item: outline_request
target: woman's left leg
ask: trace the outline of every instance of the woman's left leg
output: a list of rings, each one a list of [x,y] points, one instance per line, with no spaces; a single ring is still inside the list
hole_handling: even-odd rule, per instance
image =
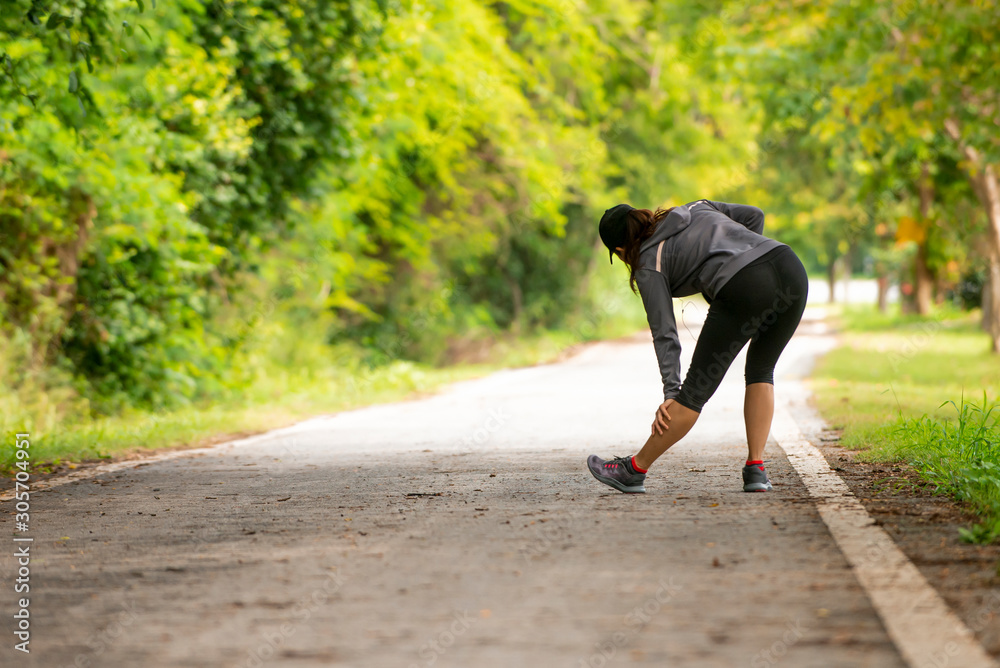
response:
[[[748,461],[761,461],[773,418],[774,406],[774,370],[778,359],[797,328],[805,307],[808,291],[808,279],[803,265],[790,248],[785,248],[769,258],[765,265],[770,265],[777,287],[772,304],[761,314],[758,327],[748,349],[745,371],[746,387],[744,410],[748,448]]]
[[[755,461],[762,461],[766,442],[772,422],[774,409],[774,385],[765,381],[746,385],[744,408],[744,414],[748,447],[748,462]]]

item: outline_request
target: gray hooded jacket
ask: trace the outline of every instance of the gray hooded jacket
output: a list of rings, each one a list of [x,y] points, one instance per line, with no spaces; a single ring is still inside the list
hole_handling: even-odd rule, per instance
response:
[[[652,236],[640,246],[636,283],[646,311],[663,382],[664,400],[676,397],[680,391],[680,346],[671,298],[688,296],[701,292],[710,303],[727,282],[741,269],[774,248],[785,245],[763,236],[764,213],[756,207],[705,200],[700,200],[673,209],[657,226]]]

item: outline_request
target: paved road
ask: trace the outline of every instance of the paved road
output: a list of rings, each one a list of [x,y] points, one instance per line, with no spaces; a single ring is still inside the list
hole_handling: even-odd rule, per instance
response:
[[[739,474],[746,447],[742,431],[742,359],[736,366],[692,433],[651,471],[645,495],[625,496],[597,484],[583,466],[587,454],[628,454],[644,439],[661,388],[652,348],[647,334],[633,341],[597,344],[561,364],[508,371],[460,384],[433,398],[373,407],[314,421],[279,436],[75,482],[32,496],[31,650],[28,656],[13,652],[12,542],[3,551],[3,666],[295,666],[694,666],[897,667],[902,661],[788,461],[773,443],[767,452],[774,493],[742,494]],[[830,340],[810,335],[807,323],[782,359],[779,378],[800,375]],[[12,516],[0,514],[0,535],[12,536]],[[693,347],[686,331],[681,337],[688,355]],[[801,407],[803,397],[783,398]]]

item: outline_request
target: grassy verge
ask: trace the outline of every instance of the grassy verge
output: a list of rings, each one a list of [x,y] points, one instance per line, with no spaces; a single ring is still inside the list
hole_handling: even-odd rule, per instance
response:
[[[577,315],[565,329],[542,331],[519,337],[501,335],[480,337],[473,363],[460,363],[441,368],[399,360],[370,369],[359,362],[356,349],[337,350],[324,345],[322,325],[308,332],[278,323],[261,335],[261,343],[240,362],[253,371],[251,384],[234,389],[229,399],[156,413],[136,411],[97,419],[90,418],[85,404],[61,383],[17,389],[0,387],[0,429],[8,446],[0,449],[0,475],[11,475],[15,469],[14,432],[31,433],[32,465],[45,472],[62,465],[72,469],[77,461],[125,457],[142,450],[200,445],[284,426],[309,417],[430,393],[449,383],[482,376],[498,369],[532,365],[556,360],[574,345],[589,341],[620,337],[634,332],[646,325],[640,298],[628,294],[618,275],[609,275],[593,289],[611,296],[592,301],[605,306]],[[14,364],[0,341],[0,378]]]
[[[273,429],[310,417],[432,392],[449,383],[481,376],[504,367],[529,365],[551,361],[581,339],[570,332],[547,332],[527,338],[495,342],[487,363],[462,364],[439,369],[402,360],[374,369],[346,369],[332,365],[319,371],[273,369],[234,401],[187,407],[163,413],[138,412],[91,420],[72,419],[57,422],[47,429],[32,430],[32,460],[43,472],[57,465],[95,458],[112,459],[138,450],[201,445],[230,437]],[[0,457],[0,472],[9,475],[13,469],[15,452],[14,448],[4,448]],[[13,419],[5,419],[4,433],[25,430]]]
[[[978,315],[944,311],[931,318],[876,313],[871,309],[847,309],[839,317],[843,333],[843,344],[820,361],[812,380],[818,408],[830,424],[844,429],[842,443],[847,447],[862,450],[861,458],[873,461],[906,461],[943,491],[969,503],[984,521],[962,535],[969,540],[988,541],[1000,534],[1000,410],[995,402],[1000,395],[1000,357],[990,354],[988,337],[977,328]]]
[[[40,431],[32,430],[32,463],[45,473],[58,465],[90,459],[112,459],[138,450],[201,445],[240,435],[259,432],[287,425],[310,416],[348,409],[356,406],[403,398],[415,392],[428,392],[450,381],[471,377],[489,370],[485,365],[472,365],[446,369],[424,369],[412,364],[396,363],[376,370],[366,376],[357,376],[303,379],[290,373],[269,379],[269,392],[260,387],[238,401],[201,405],[194,405],[163,413],[136,412],[90,420],[67,420]],[[14,451],[4,448],[0,470],[10,475],[14,460]]]

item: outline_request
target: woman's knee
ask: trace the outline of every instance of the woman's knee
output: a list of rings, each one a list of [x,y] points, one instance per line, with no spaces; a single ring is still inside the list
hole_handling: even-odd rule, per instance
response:
[[[748,386],[759,383],[765,383],[774,386],[774,369],[772,368],[769,370],[747,370],[745,374],[745,384]]]
[[[707,396],[694,392],[685,392],[683,386],[680,394],[675,398],[675,402],[681,406],[688,409],[698,415],[701,413],[705,404],[711,395]]]

